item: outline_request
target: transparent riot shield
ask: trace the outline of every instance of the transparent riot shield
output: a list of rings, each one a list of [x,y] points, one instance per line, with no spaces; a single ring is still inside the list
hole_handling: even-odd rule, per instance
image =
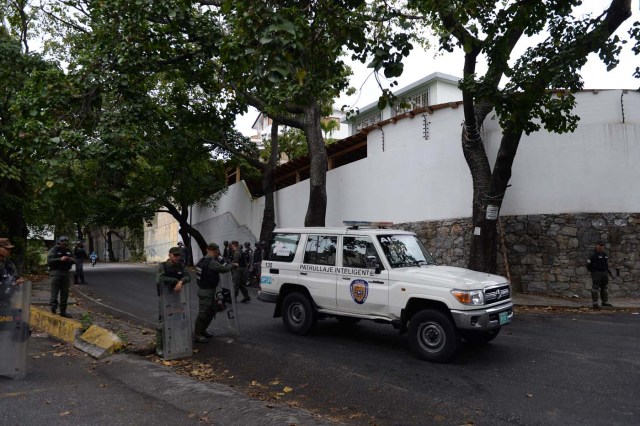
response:
[[[226,305],[226,310],[217,314],[219,317],[224,318],[228,321],[227,325],[230,332],[236,336],[240,336],[240,331],[237,316],[237,308],[234,294],[234,287],[231,274],[232,273],[229,272],[220,274],[220,286],[218,290],[225,294],[224,301]]]
[[[176,293],[167,285],[162,285],[161,304],[163,323],[163,345],[164,359],[169,360],[187,357],[192,355],[192,331],[191,318],[190,299],[189,295],[191,283],[184,284],[180,291]]]
[[[14,279],[6,279],[0,283],[0,375],[16,379],[23,379],[26,375],[27,349],[29,334],[29,323],[31,288],[31,282],[27,281],[17,286]]]

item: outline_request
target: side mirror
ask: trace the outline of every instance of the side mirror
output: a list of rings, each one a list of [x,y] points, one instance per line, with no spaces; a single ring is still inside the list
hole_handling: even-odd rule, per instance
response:
[[[377,263],[374,271],[376,275],[377,274],[380,274],[382,270],[382,266],[381,263]]]

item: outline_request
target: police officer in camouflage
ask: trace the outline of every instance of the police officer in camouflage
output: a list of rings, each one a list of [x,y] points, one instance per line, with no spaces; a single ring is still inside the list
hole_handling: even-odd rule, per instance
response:
[[[159,264],[156,276],[156,283],[158,296],[162,295],[162,286],[169,286],[173,292],[180,292],[183,286],[191,281],[191,277],[185,269],[184,265],[181,260],[182,255],[182,251],[180,247],[172,247],[169,251],[169,256],[168,260]],[[164,322],[162,306],[162,300],[160,297],[159,304],[158,325],[156,335],[156,352],[159,356],[163,356],[163,334]]]
[[[220,273],[228,272],[238,267],[238,264],[234,263],[223,265],[219,262],[220,250],[218,245],[214,243],[210,243],[207,247],[207,254],[196,264],[196,276],[198,288],[199,310],[195,323],[194,340],[199,343],[207,343],[212,336],[206,331],[217,312],[216,295],[216,288],[220,281]]]
[[[232,258],[231,262],[239,265],[238,268],[233,271],[232,278],[233,278],[235,295],[237,298],[238,292],[242,292],[243,298],[240,302],[247,303],[251,301],[246,285],[246,268],[248,265],[244,253],[239,244],[239,242],[235,240],[231,242]]]
[[[50,300],[51,312],[55,314],[58,306],[58,293],[59,297],[60,316],[68,318],[72,317],[67,312],[67,306],[70,284],[70,270],[76,262],[72,252],[69,247],[69,238],[65,236],[60,236],[56,245],[48,251],[47,260],[49,270],[51,290],[51,296]]]
[[[25,280],[19,276],[16,266],[10,258],[11,251],[14,247],[8,238],[0,238],[0,306],[2,306],[6,303],[9,303],[16,290],[18,285],[22,284]]]
[[[598,297],[599,295],[602,301],[602,306],[611,307],[612,305],[608,303],[608,275],[612,275],[609,269],[608,261],[608,257],[604,250],[605,245],[603,241],[598,241],[595,246],[595,251],[587,262],[587,269],[591,272],[592,280],[592,287],[591,291],[593,306],[595,309],[599,309],[598,302]]]

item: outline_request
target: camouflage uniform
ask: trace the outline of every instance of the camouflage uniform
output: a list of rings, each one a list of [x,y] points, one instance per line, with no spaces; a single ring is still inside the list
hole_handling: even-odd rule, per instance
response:
[[[233,283],[234,281],[235,296],[237,297],[239,291],[242,292],[243,297],[242,302],[247,302],[251,300],[246,285],[246,266],[244,258],[244,254],[241,248],[236,245],[234,250],[232,254],[232,263],[241,265],[232,272]]]
[[[199,311],[195,323],[195,333],[196,339],[200,337],[212,337],[206,331],[217,312],[216,295],[216,289],[220,280],[220,273],[228,272],[233,269],[233,265],[222,265],[214,256],[206,255],[204,264],[208,271],[203,271],[203,275],[206,275],[210,279],[198,281],[198,285]]]
[[[71,251],[66,245],[61,237],[57,245],[50,249],[47,256],[47,261],[49,268],[51,291],[50,304],[52,313],[55,313],[58,306],[58,293],[59,299],[60,315],[66,317],[70,316],[66,313],[70,284],[70,275],[69,271],[75,262],[75,259]],[[67,256],[70,260],[63,261],[61,258]]]
[[[591,288],[592,301],[594,308],[598,308],[598,297],[600,296],[603,306],[611,306],[608,302],[608,285],[610,272],[608,262],[608,256],[604,251],[604,242],[599,242],[595,245],[599,247],[594,252],[587,262],[587,269],[591,272],[592,280],[592,290]]]

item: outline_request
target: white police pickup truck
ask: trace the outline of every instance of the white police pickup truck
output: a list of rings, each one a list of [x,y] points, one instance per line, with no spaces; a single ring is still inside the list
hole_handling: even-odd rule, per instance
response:
[[[340,228],[318,227],[275,229],[262,264],[260,301],[276,303],[274,317],[282,317],[285,326],[290,332],[303,335],[311,331],[318,320],[333,317],[345,324],[353,324],[363,319],[390,324],[403,333],[408,333],[409,344],[417,357],[434,362],[447,362],[458,352],[462,338],[472,343],[487,343],[498,335],[502,326],[509,324],[514,316],[509,282],[503,277],[455,267],[439,266],[414,233],[386,228],[391,223],[369,222],[344,222],[348,226]]]

